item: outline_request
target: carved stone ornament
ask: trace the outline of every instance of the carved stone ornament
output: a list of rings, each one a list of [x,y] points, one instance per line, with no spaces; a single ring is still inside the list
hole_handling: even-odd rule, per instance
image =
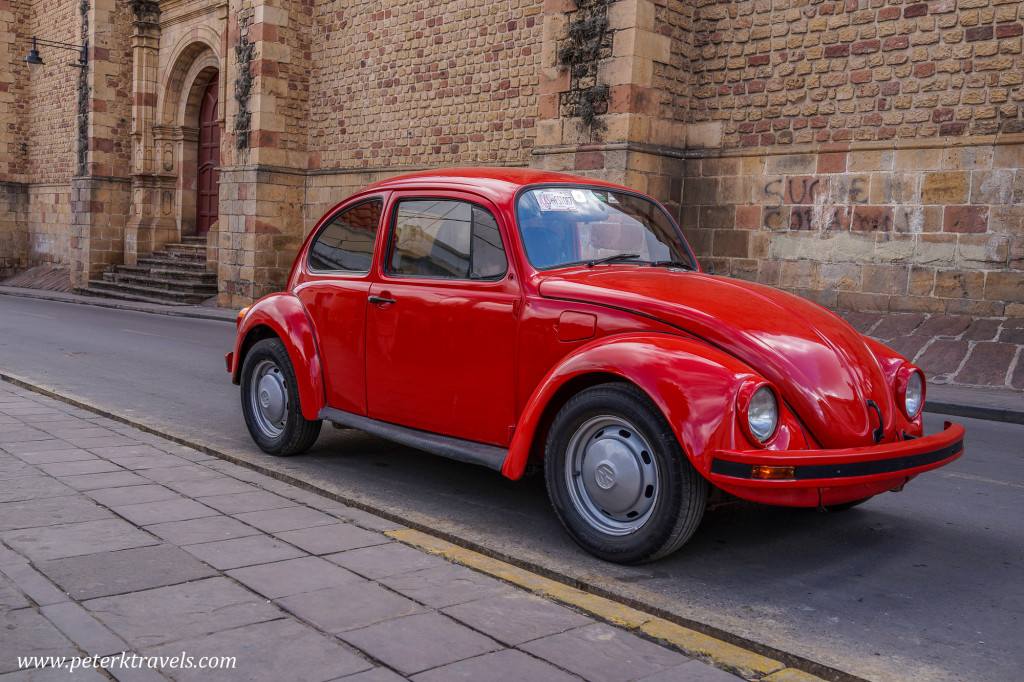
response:
[[[173,149],[171,145],[165,145],[163,152],[163,171],[172,171],[174,167]]]
[[[133,12],[135,21],[139,23],[154,24],[159,21],[160,13],[159,2],[156,0],[128,0],[128,4]]]

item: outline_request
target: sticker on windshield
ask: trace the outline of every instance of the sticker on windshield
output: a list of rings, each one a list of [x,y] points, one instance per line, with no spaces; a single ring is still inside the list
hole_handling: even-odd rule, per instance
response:
[[[539,205],[540,211],[577,211],[578,208],[570,190],[542,190],[537,193],[537,198]]]
[[[581,203],[586,203],[587,199],[587,196],[585,192],[580,190],[572,190],[572,196],[575,201]]]

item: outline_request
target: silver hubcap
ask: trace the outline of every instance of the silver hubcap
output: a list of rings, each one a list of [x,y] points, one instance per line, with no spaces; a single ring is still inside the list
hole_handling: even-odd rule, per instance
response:
[[[250,401],[256,425],[263,434],[271,438],[276,438],[283,433],[288,413],[288,396],[283,374],[278,366],[270,360],[263,360],[254,368],[250,385]]]
[[[633,426],[623,419],[612,416],[602,416],[587,420],[570,439],[565,473],[569,492],[575,507],[589,525],[603,533],[620,536],[635,532],[646,522],[652,511],[658,496],[658,468],[650,447],[646,440]]]

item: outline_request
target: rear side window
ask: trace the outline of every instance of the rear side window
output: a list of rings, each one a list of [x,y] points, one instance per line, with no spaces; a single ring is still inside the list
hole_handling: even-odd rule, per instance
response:
[[[400,202],[396,213],[388,271],[390,275],[454,279],[493,280],[502,278],[507,270],[507,260],[496,220],[489,211],[477,205],[459,200],[440,199],[436,200],[409,200]]]
[[[308,260],[309,266],[312,270],[323,272],[341,272],[357,274],[367,274],[371,267],[375,241],[382,211],[382,200],[373,199],[349,208],[336,215],[318,234],[310,247]]]

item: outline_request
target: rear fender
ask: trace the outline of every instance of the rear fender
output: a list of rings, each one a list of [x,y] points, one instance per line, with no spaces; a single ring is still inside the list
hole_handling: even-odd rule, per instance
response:
[[[315,421],[320,410],[327,406],[318,349],[311,325],[304,308],[297,297],[289,293],[277,293],[263,298],[251,307],[239,324],[230,370],[234,384],[240,383],[240,372],[246,355],[254,343],[273,334],[280,338],[286,347],[295,372],[303,417]]]
[[[707,345],[684,337],[655,333],[636,333],[602,338],[578,349],[566,357],[545,376],[530,398],[517,425],[502,471],[507,478],[517,479],[522,476],[531,451],[543,435],[537,428],[554,414],[571,395],[560,395],[561,389],[590,375],[601,376],[600,382],[615,377],[637,385],[650,397],[666,419],[694,466],[703,473],[709,472],[712,452],[723,443],[735,442],[738,431],[735,415],[737,389],[746,379],[760,377],[738,359]]]

